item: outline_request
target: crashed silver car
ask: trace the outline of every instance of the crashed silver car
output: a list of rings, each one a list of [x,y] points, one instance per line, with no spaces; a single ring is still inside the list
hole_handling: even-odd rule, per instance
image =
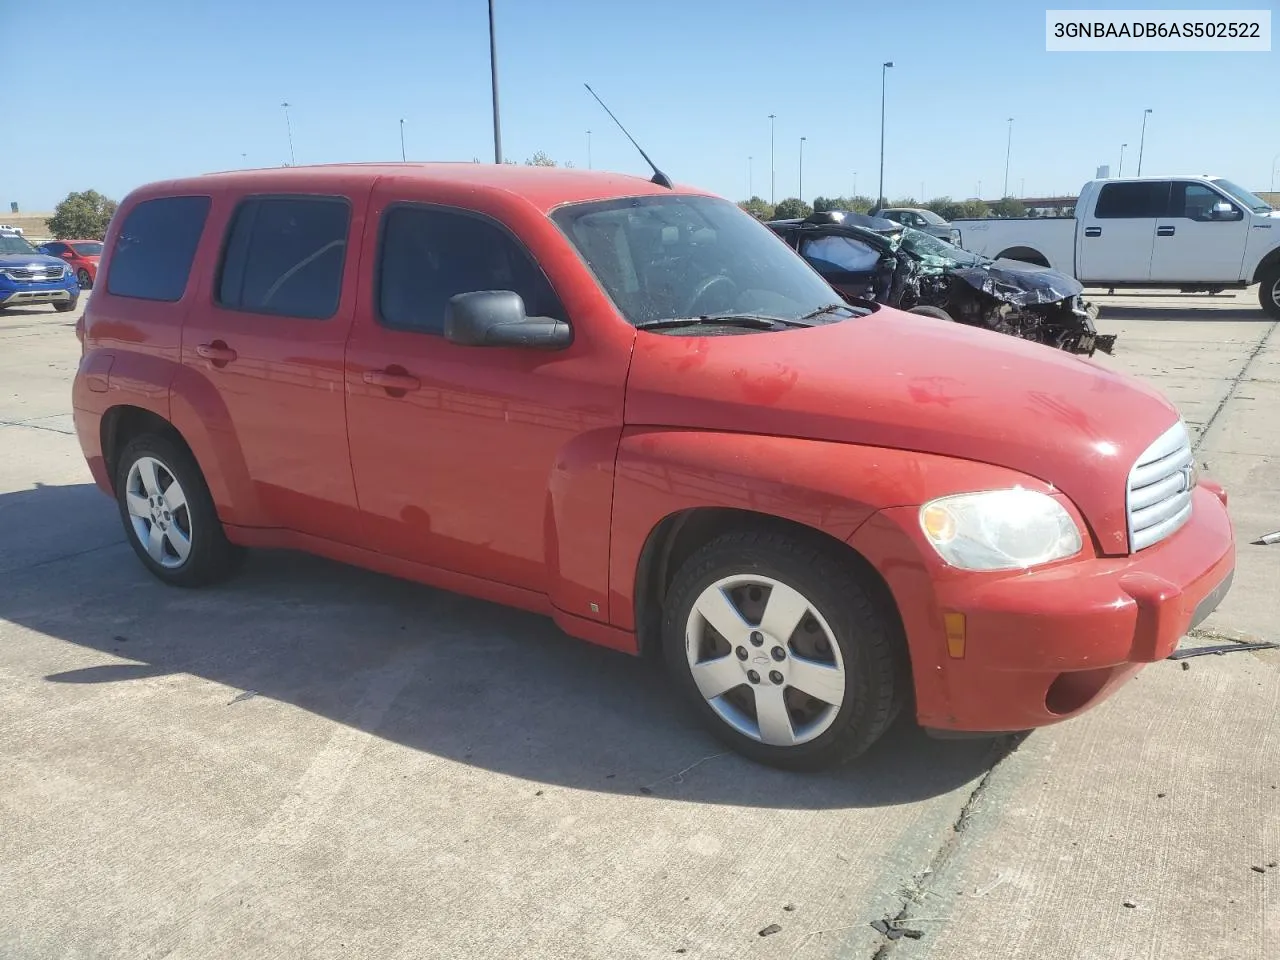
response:
[[[1075,279],[1053,270],[1017,261],[986,259],[924,232],[877,217],[834,211],[817,213],[805,219],[772,221],[767,225],[801,254],[846,299],[877,301],[896,308],[989,329],[1078,354],[1112,353],[1116,336],[1096,333],[1097,308],[1083,301],[1083,286]]]

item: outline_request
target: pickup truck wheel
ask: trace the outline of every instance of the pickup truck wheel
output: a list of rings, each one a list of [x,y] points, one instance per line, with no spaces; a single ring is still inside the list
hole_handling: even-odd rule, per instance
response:
[[[147,433],[130,441],[119,458],[115,487],[121,518],[130,544],[141,561],[154,576],[171,585],[187,587],[201,586],[222,580],[236,569],[243,552],[226,538],[204,478],[191,455],[171,438]]]
[[[944,309],[925,305],[910,308],[908,312],[919,315],[931,317],[949,322],[954,322],[954,319]]]
[[[1259,289],[1259,298],[1262,309],[1268,314],[1276,319],[1280,319],[1280,264],[1271,268],[1263,274]]]
[[[883,733],[900,709],[904,694],[903,647],[897,626],[879,609],[854,567],[827,551],[783,533],[757,529],[726,534],[701,547],[679,568],[664,605],[663,644],[668,666],[676,682],[711,731],[741,753],[759,762],[790,769],[815,770],[849,761],[863,752]]]

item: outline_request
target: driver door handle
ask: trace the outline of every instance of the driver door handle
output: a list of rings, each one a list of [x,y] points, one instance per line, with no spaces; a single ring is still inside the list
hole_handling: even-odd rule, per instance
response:
[[[215,340],[211,342],[199,344],[196,348],[196,354],[200,357],[210,361],[215,367],[222,367],[238,358],[236,351],[228,347],[226,343],[220,340]]]
[[[363,382],[372,386],[381,387],[393,396],[403,396],[406,392],[418,390],[421,385],[419,379],[407,373],[403,368],[394,365],[383,370],[365,371],[362,376]]]

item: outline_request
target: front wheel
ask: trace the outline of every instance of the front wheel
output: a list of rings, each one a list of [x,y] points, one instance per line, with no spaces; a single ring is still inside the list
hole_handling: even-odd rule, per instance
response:
[[[79,286],[83,289],[90,289],[92,286],[92,279],[86,268],[80,268],[77,272],[77,279]]]
[[[761,530],[726,533],[696,551],[679,569],[664,607],[663,646],[672,676],[711,731],[741,753],[759,762],[790,769],[820,770],[855,758],[873,744],[895,717],[905,697],[904,647],[896,620],[880,607],[851,560],[785,533]]]
[[[1259,290],[1259,298],[1262,309],[1273,318],[1280,319],[1280,264],[1272,267],[1262,275]]]
[[[72,298],[71,300],[54,302],[54,307],[57,312],[71,312],[75,310],[78,304],[78,298]]]
[[[943,309],[936,307],[923,305],[910,308],[908,312],[919,315],[931,317],[949,322],[954,322],[953,317]]]
[[[130,544],[149,572],[170,585],[191,587],[220,581],[235,570],[243,552],[226,538],[204,478],[190,453],[169,437],[148,433],[129,442],[120,456],[115,486],[120,515]]]

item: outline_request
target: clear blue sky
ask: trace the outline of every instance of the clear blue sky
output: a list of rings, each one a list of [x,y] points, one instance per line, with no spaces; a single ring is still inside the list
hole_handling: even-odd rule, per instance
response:
[[[1269,186],[1271,159],[1280,149],[1280,54],[1051,54],[1044,51],[1044,4],[1021,2],[951,3],[766,2],[498,0],[499,59],[505,153],[520,162],[539,150],[586,167],[586,130],[591,129],[594,167],[642,173],[643,163],[581,86],[589,81],[672,178],[739,199],[748,193],[748,155],[754,156],[754,192],[769,198],[770,113],[776,113],[776,198],[797,193],[799,138],[805,135],[805,195],[849,193],[874,193],[879,149],[880,62],[890,60],[885,194],[968,195],[998,196],[1004,172],[1006,117],[1014,117],[1010,193],[1070,193],[1127,144],[1125,171],[1135,171],[1143,108],[1151,107],[1143,172],[1216,172],[1257,190]],[[28,211],[49,210],[68,190],[94,188],[118,198],[148,180],[243,166],[278,166],[289,157],[282,100],[289,100],[298,163],[399,159],[399,118],[404,118],[409,159],[492,160],[486,0],[380,0],[361,4],[328,0],[132,0],[80,3],[0,0],[0,51],[5,55],[4,125],[0,127],[0,214],[16,199]]]

